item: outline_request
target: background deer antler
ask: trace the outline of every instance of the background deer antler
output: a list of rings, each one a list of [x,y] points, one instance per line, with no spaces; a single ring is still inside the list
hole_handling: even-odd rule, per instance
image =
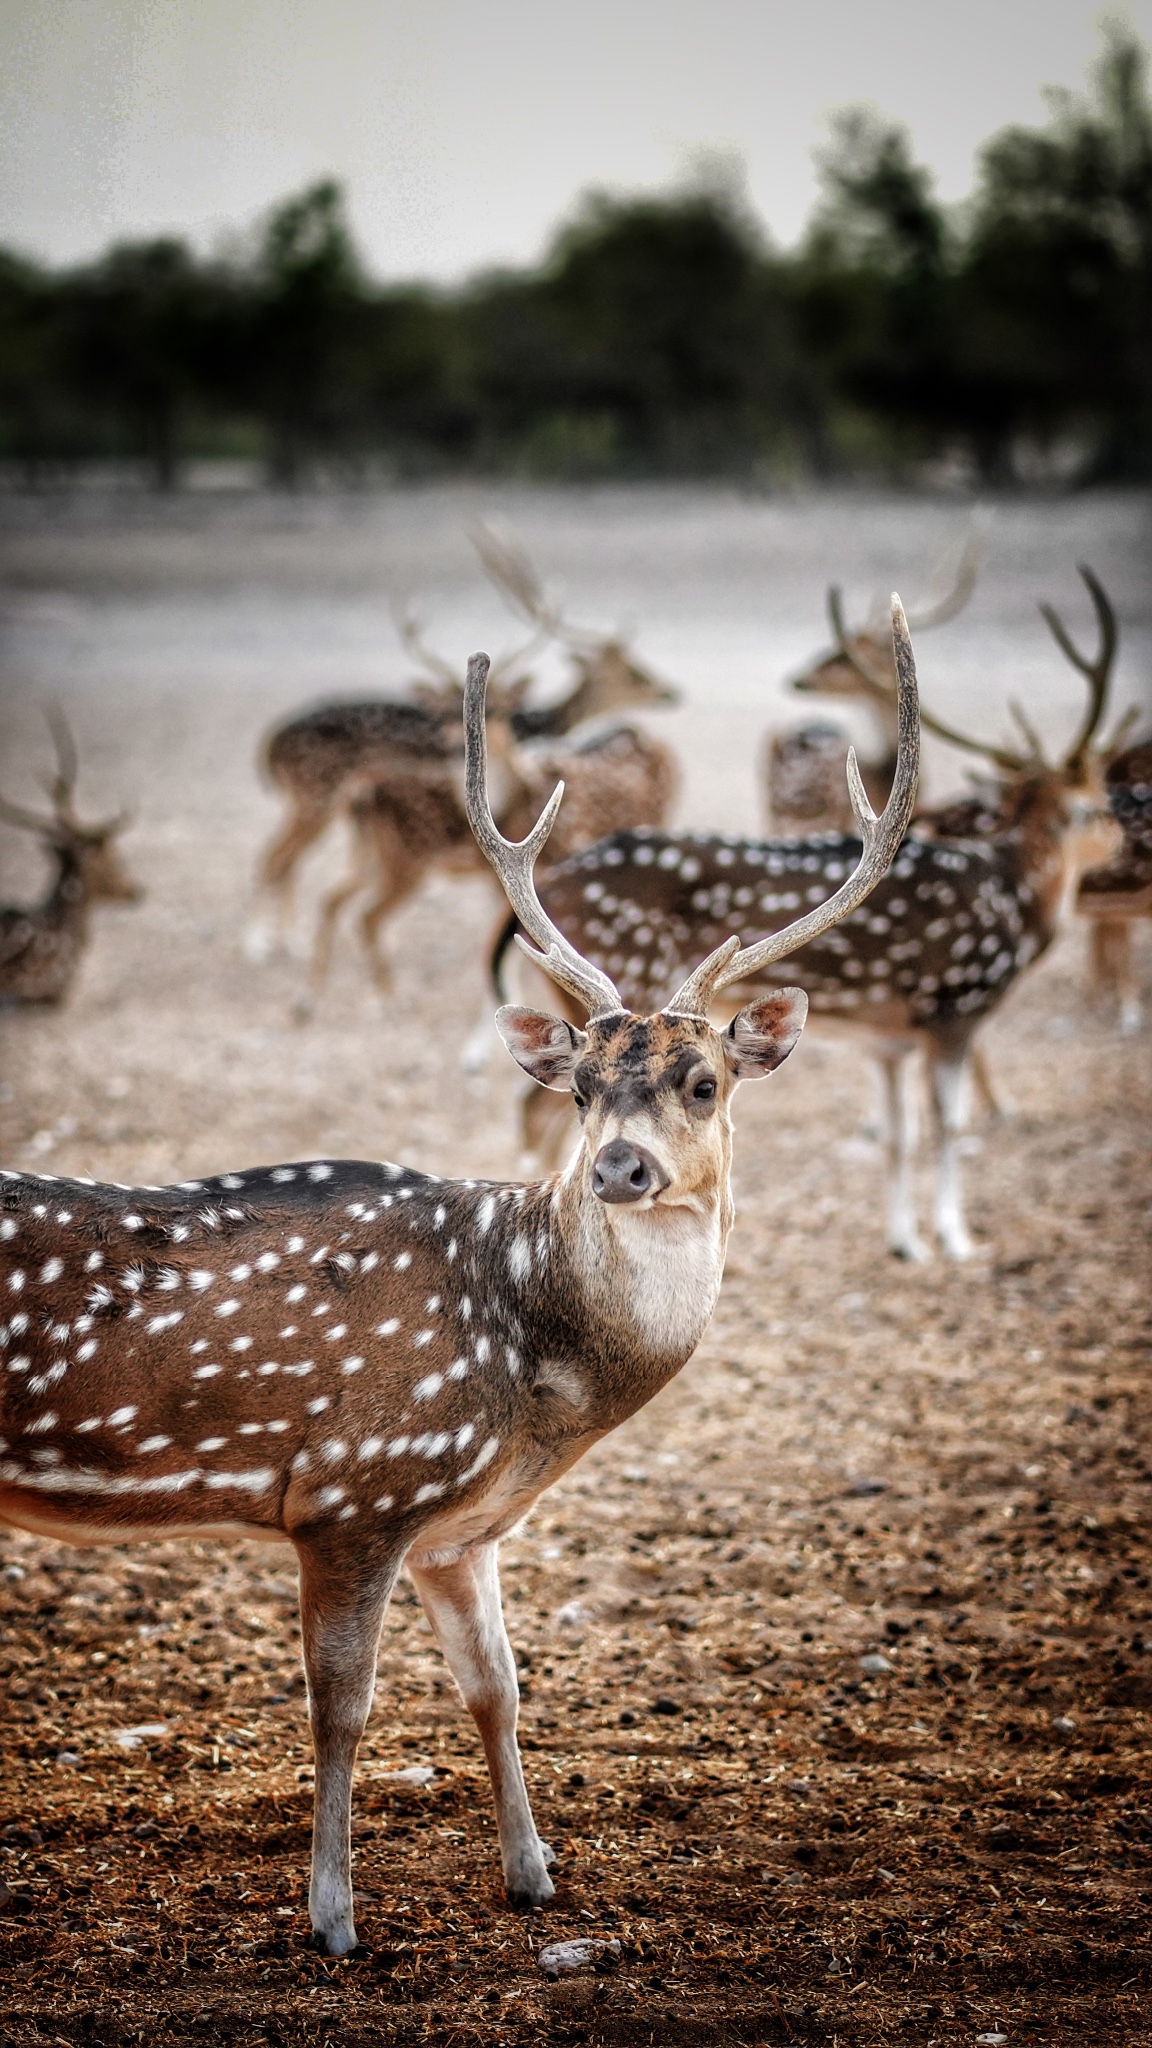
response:
[[[698,967],[666,1007],[671,1011],[705,1015],[709,1004],[722,989],[801,948],[836,923],[863,901],[890,866],[911,821],[918,783],[920,722],[914,654],[899,596],[892,595],[892,636],[897,675],[899,730],[897,766],[891,793],[880,818],[875,814],[864,791],[854,749],[848,749],[847,764],[848,789],[863,841],[862,856],[851,876],[825,902],[780,931],[745,949],[736,937],[728,939]]]
[[[1089,682],[1089,701],[1081,726],[1063,763],[1066,772],[1075,772],[1081,768],[1104,713],[1118,642],[1118,624],[1113,606],[1098,578],[1089,566],[1080,563],[1078,570],[1092,600],[1100,631],[1098,651],[1094,659],[1084,656],[1078,649],[1053,606],[1043,601],[1038,607],[1064,656]]]

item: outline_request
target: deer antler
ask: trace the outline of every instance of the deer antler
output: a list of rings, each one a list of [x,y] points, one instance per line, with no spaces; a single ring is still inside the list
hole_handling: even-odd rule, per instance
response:
[[[48,788],[57,817],[67,824],[75,826],[76,822],[73,806],[73,799],[78,770],[78,756],[74,738],[65,716],[58,706],[52,705],[45,708],[45,716],[53,742],[57,759],[57,772]]]
[[[1090,567],[1081,563],[1077,569],[1091,596],[1100,631],[1099,648],[1094,660],[1084,656],[1076,646],[1056,611],[1050,604],[1040,603],[1040,612],[1066,658],[1089,682],[1089,702],[1082,724],[1064,761],[1065,772],[1080,769],[1103,716],[1118,643],[1118,625],[1114,609],[1102,585]]]
[[[621,1012],[625,1007],[614,984],[571,946],[547,915],[536,894],[533,876],[534,864],[552,829],[565,788],[560,781],[532,830],[520,842],[507,841],[496,826],[488,799],[485,696],[490,664],[486,654],[476,654],[469,658],[465,691],[465,766],[467,815],[474,835],[505,891],[512,908],[534,946],[516,936],[529,958],[587,1007],[590,1018]]]
[[[567,624],[560,607],[549,595],[526,552],[509,537],[499,535],[490,527],[482,524],[472,531],[471,537],[486,573],[521,616],[538,630],[529,647],[544,639],[559,639],[572,649],[590,649],[601,645],[597,637]]]
[[[838,586],[829,586],[827,597],[828,615],[838,652],[876,695],[890,701],[897,692],[891,680],[875,672],[862,660],[857,646],[847,631],[844,620],[841,593]],[[921,726],[943,740],[961,749],[988,758],[1007,773],[1020,773],[1029,765],[1028,758],[989,742],[979,741],[959,732],[921,705],[918,712]]]
[[[393,607],[393,619],[398,635],[408,652],[442,683],[459,693],[462,687],[458,674],[446,660],[429,647],[423,639],[421,629],[414,615],[406,608]]]
[[[699,966],[665,1008],[674,1012],[703,1015],[719,991],[806,945],[857,907],[886,873],[904,837],[912,815],[917,788],[919,759],[918,693],[913,650],[899,597],[892,595],[892,635],[897,674],[899,729],[897,765],[891,793],[882,815],[877,818],[864,791],[853,748],[848,753],[847,774],[850,797],[860,828],[864,849],[855,871],[828,900],[784,929],[745,949],[737,937],[730,937]]]
[[[920,632],[948,622],[967,604],[976,586],[980,564],[980,546],[977,536],[971,531],[964,541],[951,587],[942,596],[919,611],[908,614],[908,630]]]

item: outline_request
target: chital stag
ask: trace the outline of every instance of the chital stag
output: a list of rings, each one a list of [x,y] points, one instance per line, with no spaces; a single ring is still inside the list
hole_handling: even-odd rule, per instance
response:
[[[485,787],[484,656],[468,667],[468,815],[549,975],[588,1015],[583,1029],[539,1012],[505,1008],[497,1022],[514,1059],[547,1086],[571,1094],[583,1123],[580,1149],[564,1174],[530,1185],[441,1180],[397,1165],[319,1160],[135,1190],[12,1172],[0,1177],[0,1345],[0,1517],[10,1525],[77,1543],[241,1532],[291,1541],[299,1558],[303,1645],[317,1770],[310,1914],[318,1946],[334,1954],[354,1948],[349,1808],[355,1756],[371,1702],[380,1626],[399,1570],[406,1565],[484,1744],[493,1784],[505,1881],[511,1899],[538,1906],[554,1891],[527,1798],[516,1741],[517,1682],[498,1595],[497,1544],[543,1490],[678,1372],[697,1345],[717,1298],[730,1222],[731,1097],[738,1081],[770,1073],[790,1052],[804,1023],[805,996],[785,988],[757,998],[720,1033],[705,1020],[715,994],[848,915],[878,882],[904,833],[914,796],[918,736],[912,652],[898,612],[906,741],[891,801],[878,821],[859,793],[863,857],[833,898],[746,953],[731,939],[710,954],[657,1015],[631,1015],[615,985],[572,947],[539,905],[532,869],[557,813],[558,790],[525,842],[510,844],[495,827]]]
[[[851,831],[853,817],[847,804],[844,764],[849,742],[841,730],[827,723],[816,721],[767,733],[763,757],[764,802],[769,832],[778,837],[808,836],[820,830]],[[833,585],[827,594],[834,649],[790,683],[798,691],[865,705],[880,726],[880,752],[859,762],[865,788],[873,804],[884,804],[891,786],[898,741],[894,670],[887,630],[874,622],[852,632],[846,627],[840,590]],[[910,632],[919,633],[950,621],[966,606],[976,585],[980,551],[972,538],[965,543],[949,588],[908,618]]]
[[[1134,949],[1135,925],[1152,920],[1152,741],[1146,741],[1113,756],[1104,780],[1110,809],[1123,835],[1123,844],[1110,862],[1085,874],[1078,890],[1077,909],[1091,924],[1094,977],[1099,986],[1117,999],[1121,1031],[1134,1034],[1142,1024],[1142,1010]]]
[[[788,972],[806,989],[815,1020],[851,1028],[878,1062],[886,1110],[889,1179],[888,1241],[893,1253],[917,1261],[927,1255],[917,1230],[911,1183],[913,1139],[907,1085],[910,1056],[922,1051],[927,1060],[936,1139],[935,1232],[946,1254],[960,1260],[973,1251],[963,1209],[959,1157],[975,1030],[1003,999],[1019,975],[1052,942],[1081,874],[1111,850],[1117,831],[1100,800],[1091,747],[1105,705],[1108,659],[1084,666],[1091,687],[1088,709],[1067,756],[1055,765],[969,740],[924,712],[924,725],[993,756],[1007,775],[992,828],[977,837],[966,805],[956,807],[959,833],[922,837],[917,823],[868,905],[791,956]],[[580,949],[616,979],[632,1006],[656,1005],[696,953],[734,930],[745,946],[804,906],[827,899],[856,858],[856,841],[832,832],[792,841],[649,832],[618,834],[549,871],[540,891],[549,914]],[[525,1104],[525,1142],[546,1156],[562,1136],[558,1120],[538,1096]],[[511,934],[507,927],[492,961],[499,986],[500,958]],[[732,1000],[747,999],[757,984],[748,980]]]
[[[125,867],[115,841],[129,821],[127,812],[98,824],[83,824],[73,806],[78,764],[72,735],[61,714],[51,713],[49,722],[57,754],[57,772],[50,785],[52,813],[49,818],[0,798],[0,819],[37,836],[55,863],[56,872],[47,893],[38,904],[25,908],[0,906],[0,1006],[59,1003],[69,994],[89,938],[91,906],[101,901],[128,902],[140,900],[142,892]]]

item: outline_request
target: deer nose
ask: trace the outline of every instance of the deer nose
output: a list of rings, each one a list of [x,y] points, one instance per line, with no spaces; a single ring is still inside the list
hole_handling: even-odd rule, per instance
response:
[[[655,1195],[668,1185],[668,1178],[650,1152],[617,1138],[601,1148],[594,1159],[592,1183],[594,1194],[604,1202],[614,1204],[635,1202],[650,1194]]]

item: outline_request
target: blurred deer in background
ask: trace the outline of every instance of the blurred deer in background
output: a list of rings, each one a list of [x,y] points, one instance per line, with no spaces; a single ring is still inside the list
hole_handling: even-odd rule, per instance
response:
[[[903,836],[914,800],[918,749],[915,671],[903,619],[895,605],[905,740],[891,800],[878,820],[858,788],[861,856],[833,897],[746,952],[731,939],[700,961],[658,1014],[630,1015],[618,988],[570,945],[542,908],[532,877],[562,791],[519,845],[498,832],[485,783],[484,655],[468,665],[467,814],[543,968],[588,1021],[578,1030],[558,1015],[504,1008],[497,1023],[510,1053],[527,1072],[578,1107],[581,1150],[565,1174],[527,1185],[442,1179],[389,1163],[315,1160],[136,1190],[11,1172],[0,1173],[0,1352],[0,1521],[34,1534],[87,1543],[230,1535],[291,1542],[299,1563],[302,1641],[316,1763],[310,1913],[316,1947],[340,1956],[356,1948],[349,1821],[355,1760],[373,1697],[380,1634],[395,1581],[405,1566],[484,1745],[492,1783],[505,1885],[512,1902],[541,1907],[553,1894],[550,1851],[537,1835],[516,1740],[518,1681],[499,1600],[498,1542],[583,1453],[645,1405],[688,1361],[713,1314],[733,1218],[731,1101],[737,1084],[776,1070],[799,1039],[807,1006],[800,990],[773,990],[714,1030],[706,1013],[725,984],[752,976],[852,912],[878,883]]]
[[[924,711],[923,725],[998,762],[1006,781],[992,830],[931,834],[915,826],[865,909],[791,956],[789,972],[807,992],[813,1016],[854,1032],[879,1065],[887,1121],[889,1247],[903,1258],[923,1260],[911,1188],[914,1130],[906,1087],[910,1058],[921,1052],[927,1062],[936,1138],[935,1231],[948,1256],[965,1260],[972,1251],[963,1205],[958,1161],[975,1033],[1027,967],[1053,940],[1083,872],[1111,852],[1118,831],[1101,799],[1094,740],[1104,710],[1115,632],[1105,632],[1098,658],[1076,662],[1090,684],[1086,713],[1066,755],[1053,765],[1044,760],[1036,736],[1028,756],[970,739]],[[547,912],[577,946],[619,982],[625,1000],[637,1007],[660,1001],[686,959],[733,931],[744,945],[802,907],[825,900],[857,857],[855,838],[824,833],[802,840],[753,840],[714,834],[620,833],[551,869],[540,885]],[[525,1143],[545,1155],[559,1144],[563,1127],[538,1096],[524,1104]],[[501,959],[514,927],[507,926],[493,957],[497,986]],[[1103,625],[1111,611],[1097,585],[1094,594]],[[767,973],[745,985],[737,1001],[773,977]]]
[[[1143,1020],[1134,949],[1135,927],[1152,919],[1152,741],[1146,741],[1114,755],[1106,771],[1105,785],[1109,806],[1123,836],[1123,845],[1108,863],[1087,873],[1081,882],[1076,904],[1080,914],[1091,921],[1093,974],[1098,986],[1117,1000],[1121,1032],[1136,1033]]]
[[[433,788],[459,787],[463,742],[462,710],[463,678],[427,644],[410,612],[396,618],[400,637],[423,671],[404,698],[325,704],[299,715],[271,733],[264,750],[264,769],[289,805],[287,818],[260,861],[258,891],[273,913],[258,911],[245,941],[251,958],[264,958],[286,925],[295,873],[301,858],[352,801],[395,776],[403,804],[414,781]],[[526,557],[507,541],[482,528],[473,538],[484,568],[532,627],[528,643],[495,665],[487,715],[507,721],[510,736],[522,740],[567,733],[579,723],[628,707],[653,707],[678,702],[678,693],[639,665],[619,641],[576,632],[547,597]],[[524,701],[534,679],[523,663],[550,639],[562,639],[577,665],[577,677],[566,695],[544,707],[528,707]]]
[[[313,956],[310,982],[318,990],[327,979],[338,921],[347,904],[369,889],[373,895],[357,921],[372,977],[382,991],[391,987],[391,969],[380,948],[381,929],[434,871],[466,875],[486,872],[455,780],[396,771],[346,793],[345,810],[353,835],[353,859],[347,875],[323,900]],[[554,836],[559,859],[616,829],[665,823],[679,784],[675,756],[667,745],[628,725],[596,732],[566,745],[518,747],[512,739],[512,720],[488,717],[489,736],[502,782],[498,805],[501,828],[512,837],[520,837],[540,808],[541,796],[559,777],[565,781],[566,802]],[[490,1038],[486,1009],[483,1037],[470,1039],[465,1063],[474,1069],[482,1064],[481,1048]]]
[[[55,863],[56,874],[42,902],[28,908],[0,907],[0,1006],[60,1003],[69,993],[89,938],[90,909],[95,902],[138,902],[143,893],[125,867],[115,841],[130,821],[127,812],[99,824],[83,824],[74,810],[74,793],[79,765],[74,740],[62,713],[51,711],[47,715],[57,757],[57,771],[49,786],[53,814],[47,818],[0,797],[0,819],[37,836]]]
[[[844,765],[848,747],[847,736],[836,726],[818,721],[767,733],[762,763],[767,830],[779,837],[810,835],[821,830],[851,831],[852,819],[846,804]],[[852,633],[845,627],[841,593],[834,585],[827,595],[834,650],[790,683],[793,690],[864,704],[881,727],[881,752],[860,760],[860,771],[871,802],[883,805],[890,787],[896,754],[895,672],[886,628],[874,622]],[[979,549],[974,539],[967,539],[949,587],[932,602],[909,615],[909,630],[920,633],[948,622],[964,608],[974,591],[979,569]]]

